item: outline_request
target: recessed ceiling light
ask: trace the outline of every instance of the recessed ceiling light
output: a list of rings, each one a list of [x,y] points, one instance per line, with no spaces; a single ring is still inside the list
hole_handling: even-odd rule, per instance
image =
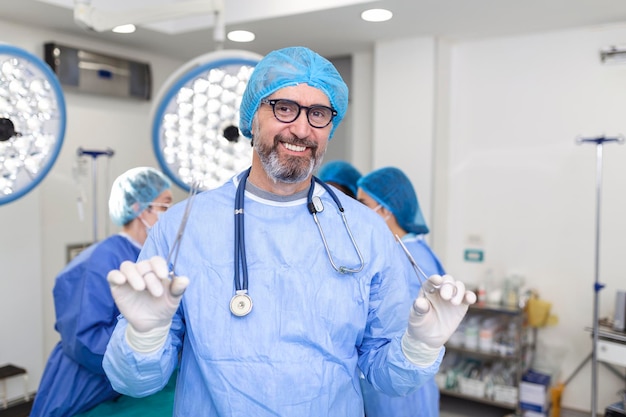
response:
[[[384,9],[370,9],[362,12],[361,17],[363,20],[370,22],[381,22],[386,21],[391,19],[393,15],[391,11]]]
[[[228,39],[235,42],[250,42],[254,40],[255,38],[255,34],[251,32],[243,30],[236,30],[228,33],[227,36]]]
[[[119,33],[126,34],[135,32],[136,28],[135,25],[131,24],[124,24],[126,25],[121,25],[114,28],[111,30],[115,33]]]

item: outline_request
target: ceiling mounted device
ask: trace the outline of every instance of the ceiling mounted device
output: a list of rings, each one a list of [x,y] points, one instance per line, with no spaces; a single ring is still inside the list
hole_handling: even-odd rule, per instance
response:
[[[252,148],[249,140],[239,135],[239,108],[244,90],[255,66],[263,56],[251,52],[236,50],[220,50],[197,57],[182,67],[168,79],[154,103],[152,135],[154,151],[163,171],[179,186],[188,192],[192,184],[201,184],[200,189],[215,188],[251,164]]]
[[[22,49],[9,45],[0,43],[0,205],[13,201],[25,195],[39,184],[49,172],[56,160],[61,148],[65,133],[66,119],[66,108],[62,90],[56,76],[45,62],[36,56]]]
[[[76,24],[84,28],[100,32],[109,31],[119,26],[127,24],[145,24],[177,19],[195,15],[210,14],[215,13],[217,17],[223,15],[224,5],[222,0],[188,0],[165,4],[150,4],[142,8],[115,11],[98,8],[92,4],[92,0],[74,0],[74,20]]]
[[[223,0],[190,0],[160,5],[151,5],[139,10],[125,10],[121,12],[110,12],[95,8],[90,0],[75,0],[74,18],[79,25],[97,31],[106,31],[123,24],[138,24],[169,20],[194,14],[215,14],[214,37],[217,50],[195,58],[184,65],[168,78],[155,98],[151,116],[153,145],[157,160],[165,174],[184,190],[189,191],[192,184],[200,184],[201,189],[213,188],[250,165],[252,153],[250,141],[239,137],[239,107],[243,93],[253,69],[263,56],[254,53],[238,50],[222,50],[225,34],[223,14],[224,8]]]

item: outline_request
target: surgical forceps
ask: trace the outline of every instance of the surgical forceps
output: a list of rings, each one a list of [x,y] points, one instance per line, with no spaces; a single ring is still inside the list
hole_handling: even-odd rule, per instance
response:
[[[452,294],[451,295],[453,298],[457,292],[457,287],[449,282],[444,282],[441,284],[433,284],[429,279],[425,272],[421,269],[412,256],[400,238],[396,233],[395,237],[398,242],[409,260],[414,270],[419,281],[421,286],[425,293],[430,294],[434,293],[437,290],[442,288],[446,286],[451,287]]]
[[[200,188],[200,184],[196,182],[191,185],[185,208],[177,234],[168,255],[166,263],[170,269],[169,276],[171,280],[176,276],[175,269],[181,242],[183,236],[187,221],[191,211],[193,201]]]

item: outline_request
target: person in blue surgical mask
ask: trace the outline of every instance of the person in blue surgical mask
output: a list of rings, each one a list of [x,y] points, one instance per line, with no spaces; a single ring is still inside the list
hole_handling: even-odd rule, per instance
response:
[[[352,198],[356,198],[357,188],[357,182],[360,177],[361,179],[361,173],[351,164],[345,161],[339,160],[330,161],[321,166],[317,176],[323,181],[333,186]]]
[[[394,236],[398,236],[403,242],[416,262],[427,276],[437,275],[444,276],[445,271],[440,261],[424,239],[424,237],[429,231],[419,205],[417,196],[410,180],[400,169],[393,167],[385,167],[373,171],[358,180],[357,199],[382,217]],[[439,417],[440,392],[433,376],[426,381],[419,389],[411,394],[401,397],[390,396],[378,391],[365,379],[361,379],[366,417]],[[419,279],[414,275],[410,280],[410,293],[412,297],[418,297],[421,287]]]
[[[165,212],[172,203],[171,182],[160,172],[150,167],[140,167],[129,170],[117,177],[112,186],[109,199],[109,214],[112,221],[122,228],[120,232],[90,246],[79,253],[57,276],[53,290],[56,319],[55,328],[60,333],[60,340],[49,356],[31,411],[30,417],[70,417],[89,410],[106,401],[116,399],[121,396],[112,387],[102,368],[102,361],[106,346],[116,324],[119,311],[115,304],[106,278],[108,273],[126,260],[135,261],[148,234],[148,230],[156,223],[161,213]]]
[[[115,390],[128,395],[145,396],[162,389],[181,358],[174,407],[174,416],[300,416],[362,417],[363,411],[359,369],[375,388],[391,395],[408,395],[435,375],[444,353],[444,345],[477,297],[459,281],[447,276],[447,282],[455,291],[436,291],[411,300],[408,284],[412,274],[401,248],[378,215],[364,205],[314,178],[313,172],[321,166],[328,144],[347,111],[348,88],[332,63],[306,47],[291,47],[269,52],[256,66],[243,93],[240,109],[240,131],[253,142],[252,166],[217,188],[196,194],[192,204],[176,203],[154,227],[136,262],[126,262],[107,275],[114,298],[122,314],[107,348],[102,364]],[[428,285],[440,285],[444,278],[435,276]],[[168,263],[171,251],[178,254]],[[187,227],[179,234],[181,224]]]

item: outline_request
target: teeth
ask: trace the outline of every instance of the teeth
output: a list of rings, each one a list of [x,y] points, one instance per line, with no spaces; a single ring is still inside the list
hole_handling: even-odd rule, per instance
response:
[[[297,152],[302,152],[306,150],[306,147],[302,146],[299,146],[287,143],[284,143],[284,146],[289,150]]]

